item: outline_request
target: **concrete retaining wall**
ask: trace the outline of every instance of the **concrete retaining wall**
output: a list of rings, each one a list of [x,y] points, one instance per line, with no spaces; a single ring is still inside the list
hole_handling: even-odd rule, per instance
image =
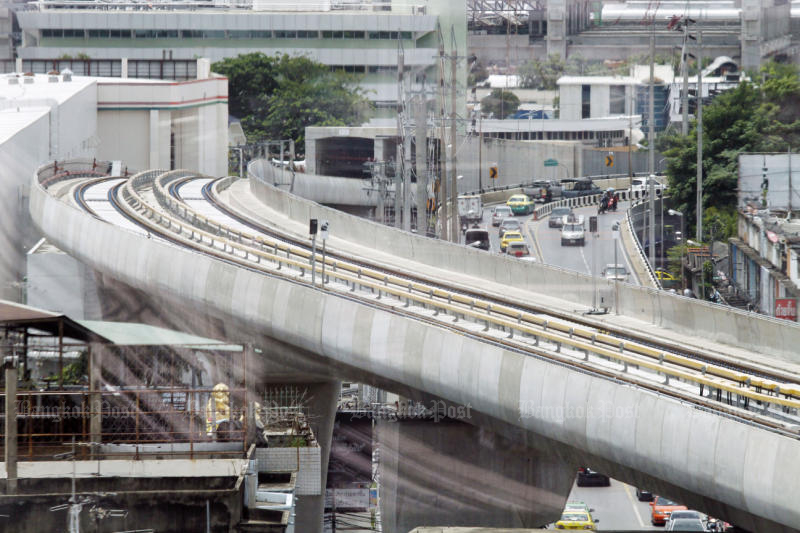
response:
[[[259,200],[305,226],[310,218],[329,219],[337,237],[383,252],[400,256],[434,267],[458,272],[559,298],[587,308],[592,304],[592,278],[586,275],[540,264],[533,264],[406,232],[346,214],[340,211],[322,206],[280,190],[251,176],[250,187]],[[619,310],[621,314],[637,318],[679,332],[692,331],[695,336],[743,348],[795,363],[800,362],[796,347],[800,345],[800,324],[794,324],[649,288],[620,283],[619,292]],[[595,200],[589,196],[569,200],[572,206],[592,205]],[[540,216],[546,215],[553,204],[537,209]],[[613,286],[608,282],[598,279],[598,286]],[[512,191],[495,193],[500,197]]]
[[[684,489],[685,501],[723,516],[752,531],[800,531],[800,510],[795,499],[800,489],[800,441],[685,405],[675,400],[512,351],[301,284],[249,271],[204,255],[149,239],[98,220],[49,196],[36,182],[31,191],[31,214],[36,224],[53,243],[96,269],[143,290],[173,296],[193,304],[197,313],[214,312],[236,317],[257,336],[264,335],[320,355],[346,368],[351,367],[448,400],[471,406],[475,410],[608,461],[607,473],[624,480],[642,472]],[[396,243],[413,252],[445,263],[444,251],[458,255],[457,246],[414,241],[410,235]],[[294,216],[307,216],[312,206],[266,186],[273,200]],[[565,273],[554,271],[552,276],[569,287],[580,283],[570,283]],[[509,275],[511,264],[496,268],[498,275]],[[479,257],[474,268],[490,268]],[[647,297],[649,290],[635,293]],[[548,268],[539,273],[548,278]],[[530,275],[522,282],[532,284]]]

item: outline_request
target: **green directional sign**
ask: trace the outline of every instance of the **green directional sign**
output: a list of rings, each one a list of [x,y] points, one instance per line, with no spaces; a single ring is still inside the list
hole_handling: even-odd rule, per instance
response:
[[[554,159],[550,158],[552,159],[546,159],[544,162],[544,166],[547,167],[553,167],[558,165],[558,161]]]

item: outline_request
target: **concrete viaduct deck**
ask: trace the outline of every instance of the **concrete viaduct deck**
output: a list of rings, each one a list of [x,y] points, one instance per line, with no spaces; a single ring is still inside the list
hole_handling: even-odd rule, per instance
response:
[[[485,317],[474,317],[457,297],[428,302],[427,313],[404,310],[403,299],[386,287],[383,300],[374,299],[376,280],[352,281],[352,291],[311,284],[309,276],[285,275],[298,259],[279,259],[276,245],[269,272],[241,264],[263,252],[243,251],[245,239],[221,228],[214,230],[225,252],[202,240],[214,225],[190,215],[174,199],[157,208],[130,197],[131,213],[157,227],[173,227],[181,246],[141,236],[98,219],[75,206],[65,187],[77,176],[56,176],[50,167],[42,167],[32,181],[30,208],[33,220],[51,242],[93,268],[142,291],[210,317],[231,321],[232,329],[282,346],[281,362],[293,370],[373,383],[413,398],[438,398],[472,408],[476,416],[470,421],[518,440],[561,465],[559,475],[532,475],[525,480],[535,498],[520,526],[539,525],[555,517],[570,488],[575,466],[589,463],[615,478],[649,488],[754,531],[800,531],[800,510],[795,501],[800,488],[800,441],[791,417],[799,400],[787,388],[799,367],[795,356],[800,334],[799,327],[639,287],[624,286],[620,299],[621,315],[588,319],[580,314],[591,300],[589,277],[505,258],[372,224],[296,197],[260,181],[227,179],[214,183],[215,194],[239,213],[261,216],[265,223],[290,235],[302,235],[309,218],[329,219],[337,237],[329,240],[330,250],[388,265],[458,290],[475,289],[470,311],[496,296],[508,301],[508,287],[515,287],[509,306],[520,310],[517,318],[484,307]],[[624,358],[648,356],[642,338],[680,349],[728,358],[730,364],[751,364],[783,376],[779,390],[753,389],[749,378],[735,389],[736,377],[708,376],[712,363],[677,370],[661,361]],[[677,383],[705,384],[737,396],[734,405],[679,390]],[[658,364],[654,371],[666,384],[633,378],[626,369]],[[131,178],[151,187],[156,197],[158,170]],[[340,284],[355,276],[342,265],[331,274]],[[768,405],[779,406],[788,418],[769,422]],[[749,396],[761,403],[762,411],[744,408],[739,401]],[[539,325],[535,317],[548,308],[559,314]],[[602,337],[623,329],[632,336],[618,341]],[[580,325],[558,327],[571,312]],[[613,371],[597,358],[616,361],[620,367]],[[374,296],[368,299],[358,295],[367,287]]]

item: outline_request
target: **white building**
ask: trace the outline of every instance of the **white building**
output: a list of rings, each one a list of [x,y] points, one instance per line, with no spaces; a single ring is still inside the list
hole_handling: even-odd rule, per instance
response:
[[[644,116],[643,126],[647,124],[649,89],[648,81],[650,76],[649,66],[635,65],[630,76],[564,76],[558,79],[560,118],[569,120],[594,119],[638,115]],[[668,65],[656,65],[654,73],[655,82],[654,93],[654,101],[657,131],[663,129],[666,125],[667,111],[665,107],[667,103],[667,91],[674,78],[672,67]]]
[[[208,61],[199,60],[199,70],[206,78],[184,82],[179,82],[53,75],[0,75],[0,229],[0,298],[20,300],[25,269],[24,255],[39,239],[38,231],[31,225],[27,204],[29,184],[36,169],[43,163],[71,158],[93,158],[122,161],[129,171],[150,168],[196,168],[201,172],[215,176],[227,174],[227,78],[208,77]]]
[[[345,2],[325,0],[307,0],[287,3],[263,0],[245,0],[232,2],[155,2],[151,3],[47,1],[28,4],[31,8],[16,12],[22,35],[22,43],[18,50],[25,71],[40,72],[68,67],[78,74],[118,76],[125,70],[128,77],[186,79],[194,77],[194,57],[208,57],[212,62],[248,53],[303,55],[336,69],[363,75],[360,85],[387,117],[395,110],[397,97],[398,43],[402,41],[405,71],[420,81],[425,72],[429,89],[435,89],[435,68],[438,61],[437,22],[441,25],[446,49],[450,50],[452,26],[460,56],[466,52],[466,6],[446,0],[407,2],[403,0],[356,0]],[[460,84],[465,85],[466,67],[463,61],[459,68]]]

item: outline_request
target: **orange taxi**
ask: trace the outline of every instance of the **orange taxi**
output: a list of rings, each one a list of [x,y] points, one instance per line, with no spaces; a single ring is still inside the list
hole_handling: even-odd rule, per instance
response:
[[[665,525],[670,516],[673,511],[682,510],[687,510],[688,508],[662,496],[657,496],[650,502],[651,512],[651,523],[654,525]]]

